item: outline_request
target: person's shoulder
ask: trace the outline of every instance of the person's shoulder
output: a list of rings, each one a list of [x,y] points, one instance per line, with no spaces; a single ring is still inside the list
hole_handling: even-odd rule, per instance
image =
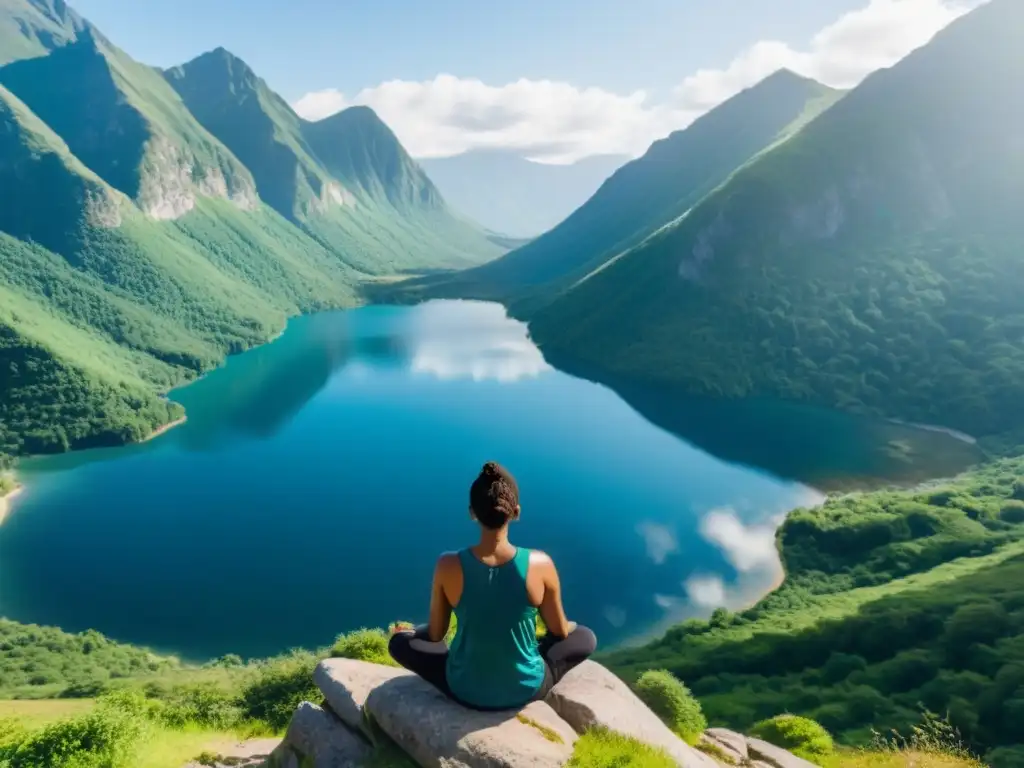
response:
[[[460,554],[456,551],[449,551],[441,554],[438,559],[436,566],[439,571],[449,571],[460,566]]]
[[[530,565],[537,566],[553,567],[554,565],[552,558],[545,552],[540,550],[530,550]]]

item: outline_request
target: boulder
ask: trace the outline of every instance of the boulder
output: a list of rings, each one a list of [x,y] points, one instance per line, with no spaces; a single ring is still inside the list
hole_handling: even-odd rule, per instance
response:
[[[422,768],[556,768],[565,764],[571,756],[577,736],[571,727],[557,716],[549,705],[537,701],[518,711],[480,712],[467,709],[452,701],[428,683],[414,676],[396,676],[376,687],[369,695],[365,704],[375,723]]]
[[[392,679],[415,676],[406,670],[365,662],[346,659],[327,659],[319,663],[314,672],[314,681],[324,696],[331,710],[349,727],[359,730],[365,727],[363,720],[363,708],[371,690]]]
[[[311,761],[313,768],[359,768],[368,760],[371,751],[368,743],[324,709],[309,702],[302,702],[296,710],[289,725],[284,742],[298,757]]]
[[[704,733],[704,737],[714,745],[720,748],[729,756],[734,758],[737,762],[747,760],[749,756],[746,737],[733,731],[722,728],[710,728]]]
[[[814,764],[797,756],[782,748],[756,738],[747,737],[746,741],[749,754],[752,760],[767,763],[775,768],[818,768]]]
[[[580,665],[563,678],[547,697],[547,701],[553,708],[576,732],[581,733],[592,727],[602,727],[664,750],[681,766],[688,768],[717,768],[718,763],[708,756],[689,746],[671,731],[632,691],[629,687],[601,665],[590,661]]]

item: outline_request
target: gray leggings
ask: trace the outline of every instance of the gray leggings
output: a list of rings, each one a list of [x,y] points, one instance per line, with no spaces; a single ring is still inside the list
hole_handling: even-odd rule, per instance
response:
[[[446,669],[449,649],[444,641],[432,642],[426,637],[426,626],[420,626],[413,632],[406,632],[393,635],[389,644],[389,650],[392,657],[398,664],[432,684],[450,698],[458,701],[449,688],[446,677]],[[544,699],[552,688],[571,670],[586,660],[595,652],[597,643],[595,634],[587,627],[577,626],[566,638],[560,638],[550,634],[539,640],[540,653],[545,662],[545,679],[533,700]],[[460,701],[465,706],[476,709],[483,708]]]

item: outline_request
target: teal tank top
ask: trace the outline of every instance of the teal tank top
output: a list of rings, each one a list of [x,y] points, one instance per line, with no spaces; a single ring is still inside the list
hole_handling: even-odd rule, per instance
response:
[[[518,548],[513,559],[497,568],[482,564],[467,548],[459,553],[463,577],[463,589],[458,605],[454,610],[457,622],[456,633],[450,648],[446,671],[447,681],[453,694],[466,704],[489,709],[514,708],[531,700],[543,684],[546,669],[536,639],[537,608],[529,604],[526,586],[530,555],[529,549]]]

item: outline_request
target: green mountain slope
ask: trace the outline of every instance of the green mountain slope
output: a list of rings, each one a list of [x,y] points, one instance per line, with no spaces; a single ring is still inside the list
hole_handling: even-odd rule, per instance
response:
[[[62,0],[0,0],[0,66],[17,60],[41,56],[74,40],[86,28],[86,22]]]
[[[150,218],[174,219],[193,209],[199,197],[229,197],[241,207],[252,209],[258,205],[253,179],[245,167],[192,117],[177,95],[156,71],[134,61],[91,28],[82,32],[77,41],[40,58],[16,62],[0,69],[0,83],[11,91],[64,140],[77,158],[113,187],[131,197]]]
[[[581,277],[682,214],[757,153],[794,133],[802,124],[834,103],[843,94],[787,71],[781,71],[702,116],[689,127],[653,144],[644,156],[618,169],[585,204],[552,230],[498,260],[452,277],[449,283],[428,292],[484,298],[513,299],[525,294],[548,293]]]
[[[249,212],[226,200],[196,198],[192,211],[173,221],[154,221],[79,161],[57,135],[10,92],[0,86],[0,328],[4,341],[0,370],[11,373],[0,379],[0,452],[27,453],[135,440],[181,411],[159,400],[156,394],[215,365],[228,353],[260,343],[281,328],[288,314],[356,303],[354,286],[358,277],[331,253],[264,206]]]
[[[1015,33],[1024,26],[1024,5],[1008,0],[993,0],[955,23],[890,70],[878,72],[790,140],[757,157],[682,219],[588,278],[532,319],[532,331],[547,353],[566,362],[581,361],[631,378],[656,380],[692,392],[731,396],[761,395],[888,414],[983,434],[1006,429],[1024,420],[1024,313],[1018,299],[1024,286],[1020,257],[1024,234],[1019,225],[1024,189],[1024,149],[1017,124],[1024,111],[1024,92],[999,85],[1024,74],[1024,52]]]
[[[253,173],[261,198],[355,267],[372,274],[385,274],[405,269],[469,266],[499,255],[502,251],[480,228],[451,214],[431,181],[403,149],[397,139],[369,108],[352,108],[314,124],[303,120],[244,63],[221,48],[165,73],[167,79],[201,123],[237,155]]]

